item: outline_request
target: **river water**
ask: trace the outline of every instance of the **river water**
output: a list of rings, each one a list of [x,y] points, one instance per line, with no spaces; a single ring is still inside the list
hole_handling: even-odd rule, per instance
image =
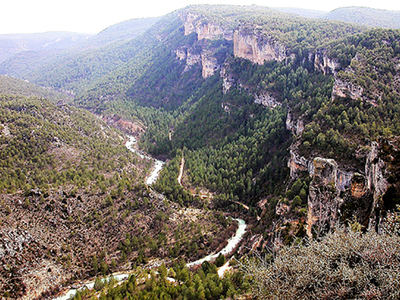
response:
[[[239,218],[233,219],[238,222],[238,228],[234,236],[229,239],[227,245],[220,251],[216,253],[213,253],[205,257],[195,261],[186,264],[187,267],[193,267],[201,264],[206,261],[212,261],[216,259],[220,254],[225,255],[231,254],[233,250],[237,247],[240,242],[245,234],[247,225],[245,221]],[[154,183],[157,179],[160,172],[165,162],[155,159],[135,148],[134,146],[137,142],[133,136],[129,136],[129,140],[127,141],[125,146],[131,151],[137,153],[141,158],[145,158],[154,160],[155,164],[150,174],[146,179],[146,184],[150,185]],[[95,280],[93,280],[81,285],[78,289],[71,289],[66,292],[62,295],[58,297],[52,300],[67,300],[71,298],[75,295],[77,291],[86,288],[93,289]],[[108,280],[112,277],[118,281],[123,281],[128,279],[131,273],[130,272],[126,273],[115,273],[103,279],[104,280]],[[171,277],[171,281],[173,280]]]
[[[158,178],[159,174],[165,163],[165,162],[156,159],[139,150],[134,147],[137,143],[137,142],[136,138],[132,136],[129,136],[129,138],[125,145],[128,150],[137,154],[142,158],[144,159],[145,158],[154,161],[154,165],[150,174],[146,179],[146,181],[145,181],[147,185],[151,185],[156,182],[157,178]]]

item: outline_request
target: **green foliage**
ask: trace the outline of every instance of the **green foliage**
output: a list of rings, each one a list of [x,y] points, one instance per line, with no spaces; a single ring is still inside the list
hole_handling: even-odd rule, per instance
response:
[[[130,170],[125,172],[115,173],[116,168],[124,169],[130,161],[132,164],[135,160],[135,156],[127,151],[120,141],[119,136],[114,130],[102,128],[103,123],[89,113],[66,105],[57,106],[46,100],[35,98],[27,98],[15,96],[0,96],[0,123],[3,129],[0,136],[0,143],[2,150],[0,156],[0,191],[11,193],[22,191],[29,194],[32,189],[39,188],[45,197],[49,189],[72,184],[75,188],[71,190],[71,195],[75,193],[77,188],[85,188],[89,187],[96,191],[100,184],[112,186],[112,181],[106,180],[103,174],[110,171],[116,179],[120,179],[123,185],[135,179],[135,173]],[[107,140],[103,136],[108,136]]]
[[[273,39],[281,42],[289,48],[295,53],[301,53],[311,48],[315,48],[320,45],[347,35],[359,32],[364,29],[360,26],[338,22],[312,19],[308,19],[280,12],[269,8],[256,6],[242,6],[216,5],[198,5],[196,6],[189,6],[186,11],[200,15],[206,20],[220,25],[227,29],[236,29],[239,27],[243,30],[247,30],[251,32],[264,33]]]
[[[230,298],[247,292],[249,285],[242,273],[236,271],[232,274],[225,275],[223,279],[219,278],[215,265],[207,263],[207,268],[202,267],[197,271],[191,271],[183,264],[176,264],[169,270],[163,265],[155,272],[153,269],[150,274],[138,271],[136,275],[132,275],[125,281],[121,284],[107,283],[103,289],[101,299],[221,299]],[[87,290],[75,295],[73,299],[81,299],[78,297],[90,297],[94,293]],[[137,282],[143,282],[140,286]],[[170,276],[174,275],[174,278],[166,276]]]

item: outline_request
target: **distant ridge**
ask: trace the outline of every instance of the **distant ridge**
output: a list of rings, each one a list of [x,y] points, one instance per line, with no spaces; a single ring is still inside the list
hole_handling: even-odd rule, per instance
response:
[[[372,27],[376,27],[396,29],[400,29],[400,11],[396,11],[364,7],[352,6],[350,7],[343,7],[335,9],[329,12],[308,9],[285,7],[273,8],[275,9],[284,12],[308,18],[317,18],[331,20],[340,21],[362,25]]]
[[[330,20],[336,20],[374,27],[379,27],[396,29],[400,29],[400,11],[393,11],[389,10],[377,9],[365,7],[352,7],[346,7],[340,8],[333,10],[323,17]]]

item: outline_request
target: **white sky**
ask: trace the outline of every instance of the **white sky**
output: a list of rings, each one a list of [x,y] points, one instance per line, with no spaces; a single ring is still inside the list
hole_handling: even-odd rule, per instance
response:
[[[333,1],[319,0],[304,0],[300,1],[290,0],[202,0],[166,0],[162,1],[150,0],[132,1],[126,0],[0,0],[0,33],[25,33],[51,31],[69,31],[89,33],[96,33],[108,26],[128,19],[142,17],[159,16],[190,4],[200,4],[204,3],[215,4],[230,4],[249,5],[254,4],[271,7],[299,7],[311,9],[328,11],[338,7],[353,6],[364,6],[394,10],[400,10],[400,0],[337,0]]]

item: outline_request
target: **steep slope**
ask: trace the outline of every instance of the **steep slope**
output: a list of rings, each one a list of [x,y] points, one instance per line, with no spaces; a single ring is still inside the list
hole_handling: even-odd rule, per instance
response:
[[[27,81],[23,81],[9,76],[0,75],[0,94],[13,95],[19,95],[27,97],[32,97],[32,96],[49,99],[54,102],[59,101],[64,101],[71,102],[73,98],[72,96],[65,93],[61,93],[54,90],[50,88],[44,88],[33,84]]]
[[[28,299],[46,296],[71,281],[128,268],[132,265],[142,265],[153,257],[173,259],[177,257],[195,259],[217,248],[234,231],[234,226],[217,213],[198,210],[188,212],[150,190],[142,181],[151,163],[127,150],[124,144],[125,138],[117,131],[90,113],[65,104],[61,101],[58,105],[42,98],[3,94],[0,98],[0,237],[0,296]],[[30,88],[32,93],[42,92],[41,88],[21,83],[18,90],[25,92]]]
[[[70,89],[74,87],[71,83],[81,80],[86,77],[89,80],[95,78],[98,73],[103,74],[126,60],[127,53],[123,49],[129,48],[129,43],[126,47],[124,44],[140,35],[154,24],[159,18],[146,18],[142,19],[134,19],[119,23],[109,27],[95,35],[79,40],[67,47],[49,48],[37,38],[35,34],[27,35],[27,37],[36,41],[37,47],[27,48],[14,54],[0,63],[0,73],[22,78],[42,85],[65,89]]]
[[[379,136],[398,135],[397,84],[392,84],[391,78],[397,73],[398,47],[398,31],[376,30],[366,32],[365,28],[342,23],[303,19],[265,8],[224,6],[192,6],[165,17],[142,37],[135,56],[127,63],[100,79],[78,97],[78,104],[104,114],[118,114],[126,118],[141,119],[149,127],[142,140],[142,146],[154,153],[174,155],[179,148],[187,147],[188,185],[200,185],[222,195],[222,207],[225,200],[239,199],[255,206],[260,199],[275,197],[268,209],[275,210],[274,201],[294,207],[291,218],[305,217],[303,208],[310,207],[311,202],[337,197],[312,195],[308,204],[309,188],[315,188],[315,181],[309,183],[315,174],[311,166],[314,158],[333,158],[339,166],[341,178],[337,184],[337,191],[349,193],[354,174],[365,174],[365,165],[372,142]],[[306,177],[297,178],[302,171],[308,172]],[[291,142],[290,156],[284,151]],[[327,218],[334,223],[337,219],[337,215]],[[300,180],[292,193],[290,186]],[[283,169],[289,156],[289,169]],[[340,116],[347,120],[332,121]],[[288,135],[293,132],[293,143]],[[380,83],[376,78],[386,78]],[[308,228],[312,218],[310,214]]]

